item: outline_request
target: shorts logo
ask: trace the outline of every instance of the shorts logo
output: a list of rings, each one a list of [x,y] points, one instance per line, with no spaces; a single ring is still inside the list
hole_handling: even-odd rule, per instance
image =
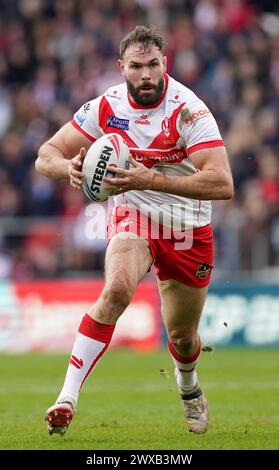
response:
[[[200,279],[206,279],[209,274],[211,270],[211,268],[213,267],[206,263],[201,263],[198,267],[197,271],[195,272],[195,276],[199,278]]]
[[[107,121],[107,126],[112,127],[119,129],[125,130],[129,130],[129,120],[125,119],[121,119],[115,116],[108,116]]]

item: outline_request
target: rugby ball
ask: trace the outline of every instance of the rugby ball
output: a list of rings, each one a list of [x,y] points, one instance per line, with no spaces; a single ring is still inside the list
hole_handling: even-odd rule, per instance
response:
[[[128,146],[122,137],[116,133],[110,133],[101,137],[94,142],[88,150],[83,163],[82,170],[84,174],[83,183],[83,188],[84,192],[89,199],[95,201],[103,201],[107,200],[109,196],[113,195],[114,191],[105,189],[108,183],[103,182],[104,177],[115,177],[116,174],[107,170],[107,167],[110,165],[125,169],[129,169],[129,157],[130,151]]]

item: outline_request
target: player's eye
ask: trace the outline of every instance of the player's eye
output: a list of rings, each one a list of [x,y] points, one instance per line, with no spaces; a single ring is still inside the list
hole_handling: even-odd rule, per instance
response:
[[[135,64],[134,64],[130,67],[133,69],[138,69],[141,67],[139,65]]]

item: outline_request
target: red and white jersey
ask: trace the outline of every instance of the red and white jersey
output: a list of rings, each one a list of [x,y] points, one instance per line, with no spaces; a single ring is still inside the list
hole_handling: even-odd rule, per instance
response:
[[[134,158],[152,170],[162,172],[167,175],[180,176],[192,175],[198,171],[191,159],[191,154],[197,150],[215,147],[224,145],[216,122],[206,105],[189,89],[165,74],[166,85],[163,96],[155,105],[144,106],[135,104],[131,99],[127,91],[126,83],[111,87],[101,96],[84,104],[75,114],[72,121],[73,125],[93,142],[104,134],[115,132],[121,135],[127,143]],[[152,219],[157,221],[160,214],[160,222],[164,225],[175,230],[182,230],[204,226],[210,223],[211,217],[211,201],[201,201],[166,193],[149,190],[138,191],[132,190],[113,198],[116,206],[127,206],[135,207],[146,215],[150,215]]]

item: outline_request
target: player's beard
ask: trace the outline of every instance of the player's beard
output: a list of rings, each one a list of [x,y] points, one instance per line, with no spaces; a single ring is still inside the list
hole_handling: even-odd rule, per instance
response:
[[[128,91],[134,102],[139,105],[152,105],[159,101],[163,94],[164,90],[165,83],[164,81],[164,77],[162,76],[159,80],[158,85],[152,85],[148,84],[135,88],[130,81],[126,78],[126,80]],[[144,90],[145,87],[148,87],[154,89],[154,93],[140,93],[140,90]]]

